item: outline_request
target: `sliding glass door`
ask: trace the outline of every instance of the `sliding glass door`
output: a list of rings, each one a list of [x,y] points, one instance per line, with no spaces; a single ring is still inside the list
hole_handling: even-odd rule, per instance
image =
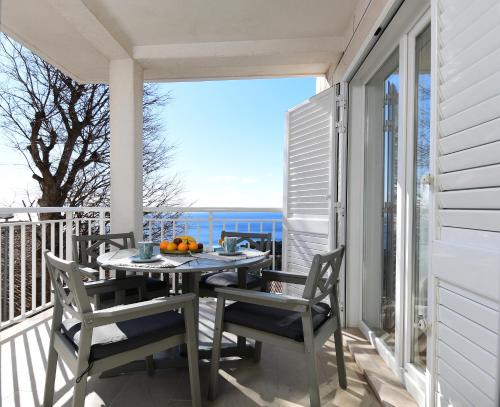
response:
[[[420,13],[406,15],[407,26],[396,17],[386,31],[351,81],[351,130],[358,133],[349,135],[363,141],[360,155],[363,163],[362,178],[362,254],[361,275],[362,287],[361,310],[361,328],[376,346],[380,354],[406,384],[420,404],[425,404],[425,373],[427,365],[427,291],[429,268],[429,228],[432,197],[431,182],[430,116],[431,50],[429,16],[424,7]],[[416,3],[406,3],[408,10],[419,8]]]
[[[366,144],[370,154],[366,155],[365,172],[365,194],[370,197],[370,204],[365,206],[364,220],[365,224],[365,262],[367,270],[363,277],[364,296],[363,300],[363,318],[371,329],[393,350],[395,342],[396,261],[397,180],[398,156],[399,67],[398,63],[399,55],[397,49],[387,60],[366,85]]]

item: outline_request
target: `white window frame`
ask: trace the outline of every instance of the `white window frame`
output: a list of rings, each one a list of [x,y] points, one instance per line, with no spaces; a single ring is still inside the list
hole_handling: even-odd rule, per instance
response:
[[[349,145],[347,244],[349,248],[347,260],[347,326],[359,326],[362,331],[372,342],[385,361],[389,365],[419,404],[423,406],[426,401],[426,389],[428,381],[426,375],[409,362],[411,337],[408,328],[412,322],[410,297],[412,281],[409,265],[408,248],[413,241],[407,237],[413,232],[411,226],[413,221],[408,214],[410,208],[413,213],[412,199],[406,199],[410,192],[406,189],[412,182],[413,168],[409,171],[408,167],[413,166],[413,155],[408,156],[408,148],[413,153],[413,136],[414,84],[410,77],[414,78],[415,39],[430,22],[430,4],[426,2],[405,2],[354,76],[350,83]],[[364,192],[364,171],[366,130],[365,125],[365,85],[398,47],[399,49],[399,72],[400,76],[398,154],[398,185],[405,193],[398,193],[397,234],[396,319],[396,344],[394,353],[374,333],[362,320],[363,276],[364,231],[363,218]]]
[[[403,282],[406,301],[404,305],[404,329],[408,334],[403,336],[404,343],[403,350],[404,372],[404,380],[408,389],[414,398],[416,398],[420,405],[425,405],[426,394],[427,372],[423,372],[410,362],[412,354],[413,310],[411,298],[413,294],[414,252],[414,210],[413,212],[415,194],[414,187],[414,173],[415,165],[414,161],[415,131],[415,107],[416,91],[415,82],[416,68],[415,64],[416,60],[415,50],[416,38],[431,24],[431,15],[429,9],[402,40],[406,42],[407,66],[406,72],[407,76],[406,86],[407,100],[406,125],[406,197],[408,197],[406,204],[405,247],[405,277]],[[427,361],[430,362],[429,346],[427,346]],[[429,208],[430,217],[434,213],[433,209]],[[431,338],[429,331],[428,336],[428,343]],[[430,267],[430,249],[428,254]],[[432,157],[430,157],[430,164],[432,167]],[[430,321],[430,315],[427,315],[427,320]],[[429,235],[429,245],[432,240]],[[432,205],[432,197],[429,204]],[[430,304],[428,300],[428,312]],[[430,280],[430,269],[428,275]]]

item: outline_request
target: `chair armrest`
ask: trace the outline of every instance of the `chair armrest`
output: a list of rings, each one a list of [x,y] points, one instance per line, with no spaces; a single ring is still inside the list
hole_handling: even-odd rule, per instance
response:
[[[249,303],[300,312],[305,312],[309,305],[309,301],[305,299],[281,294],[253,291],[235,288],[217,288],[214,290],[218,293],[218,297],[234,301]]]
[[[267,281],[276,281],[289,283],[296,284],[300,284],[305,285],[307,279],[307,275],[279,271],[267,270],[262,270],[262,274],[263,278]]]
[[[105,325],[147,316],[185,307],[190,303],[194,306],[196,296],[193,292],[172,297],[162,297],[147,301],[125,305],[121,305],[83,314],[83,321],[86,325],[94,327]]]
[[[83,276],[92,280],[98,280],[99,278],[99,271],[94,269],[90,267],[78,267],[79,271]]]

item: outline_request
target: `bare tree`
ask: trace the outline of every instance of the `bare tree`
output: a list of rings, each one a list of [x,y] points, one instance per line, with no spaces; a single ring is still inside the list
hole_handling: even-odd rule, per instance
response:
[[[40,194],[37,200],[39,206],[109,206],[110,173],[109,156],[110,132],[109,89],[105,84],[79,84],[33,53],[7,37],[3,35],[0,44],[1,60],[1,72],[5,78],[0,86],[0,109],[1,125],[12,147],[21,153],[40,189]],[[169,95],[161,93],[155,84],[146,84],[144,91],[144,205],[149,206],[180,205],[181,184],[176,176],[168,176],[165,172],[172,162],[174,146],[167,142],[159,111],[169,101]],[[46,218],[55,218],[57,214],[47,214]]]

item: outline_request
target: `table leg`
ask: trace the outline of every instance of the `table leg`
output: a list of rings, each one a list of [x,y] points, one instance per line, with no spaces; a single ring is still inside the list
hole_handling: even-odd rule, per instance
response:
[[[119,305],[127,303],[126,302],[126,293],[124,289],[123,290],[119,290],[115,291],[115,305]],[[119,279],[126,278],[126,271],[120,270],[114,270],[115,278]]]
[[[199,342],[199,284],[201,273],[194,272],[192,273],[184,273],[182,276],[182,293],[193,293],[196,295],[196,299],[194,309],[194,316],[196,332],[197,332],[196,338],[197,342],[197,347]],[[186,347],[184,344],[182,348],[183,355],[186,351]]]
[[[247,289],[247,278],[248,268],[244,267],[241,267],[237,269],[238,277],[238,288]],[[241,336],[237,336],[237,348],[238,352],[241,356],[245,355],[246,345],[246,337]]]

